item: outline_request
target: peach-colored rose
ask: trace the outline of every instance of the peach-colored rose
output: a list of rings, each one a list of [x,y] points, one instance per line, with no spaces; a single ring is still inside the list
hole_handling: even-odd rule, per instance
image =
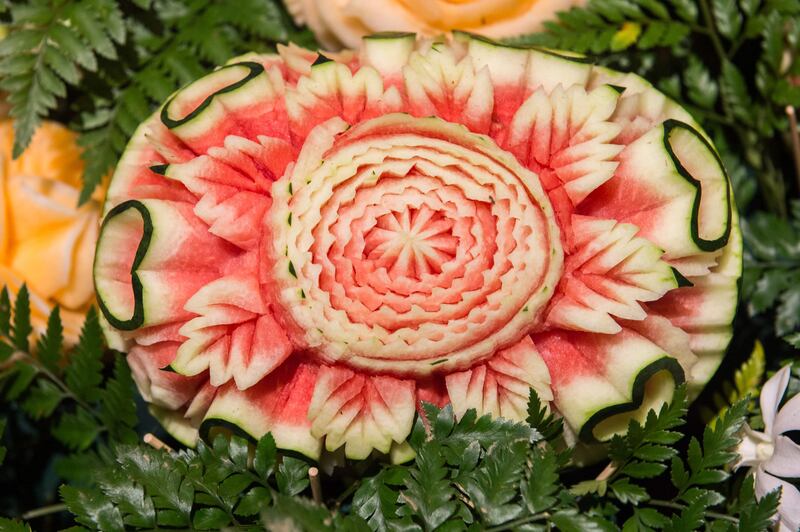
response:
[[[323,46],[334,49],[344,46],[354,48],[358,47],[362,35],[385,31],[406,31],[433,36],[456,29],[478,33],[493,38],[498,38],[534,32],[541,28],[542,22],[554,18],[556,11],[567,10],[570,6],[583,4],[586,0],[285,0],[288,9],[297,23],[308,25]]]
[[[92,265],[100,213],[99,194],[78,209],[78,204],[83,166],[75,134],[57,123],[46,122],[37,131],[30,145],[18,159],[12,160],[13,120],[0,120],[0,182],[2,189],[0,202],[0,284],[7,285],[13,294],[25,282],[31,294],[32,321],[35,329],[44,329],[52,305],[60,305],[65,338],[70,344],[77,340],[84,314],[94,300]]]

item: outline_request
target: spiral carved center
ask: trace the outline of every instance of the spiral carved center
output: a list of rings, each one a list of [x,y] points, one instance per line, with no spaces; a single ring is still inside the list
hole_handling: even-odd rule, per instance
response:
[[[563,253],[551,205],[536,176],[486,137],[468,132],[465,128],[436,119],[388,115],[347,130],[339,120],[330,121],[308,139],[293,170],[274,184],[271,223],[273,265],[281,306],[296,340],[328,362],[338,361],[373,371],[420,375],[466,368],[516,342],[536,327],[561,273]]]

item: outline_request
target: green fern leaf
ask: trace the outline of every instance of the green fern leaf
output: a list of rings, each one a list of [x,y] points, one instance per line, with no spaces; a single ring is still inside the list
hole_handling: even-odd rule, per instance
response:
[[[74,85],[78,84],[80,80],[80,72],[73,62],[69,60],[65,54],[58,48],[51,46],[46,46],[42,54],[44,63],[54,71],[67,83]]]
[[[309,466],[305,461],[291,457],[284,457],[277,471],[276,478],[280,492],[290,496],[299,494],[309,485],[308,472]]]
[[[529,511],[534,514],[542,512],[552,507],[556,502],[556,495],[560,487],[558,472],[559,460],[555,451],[549,446],[542,447],[534,446],[531,450],[530,457],[531,465],[527,481],[521,486],[523,499]]]
[[[9,372],[4,375],[4,377],[9,377],[13,382],[5,393],[6,397],[9,401],[16,401],[23,393],[27,391],[38,373],[36,368],[32,365],[21,361],[16,361]]]
[[[399,492],[399,487],[405,483],[408,473],[407,469],[399,467],[389,467],[381,471],[376,475],[365,480],[354,494],[353,501],[353,508],[356,514],[367,521],[372,530],[383,530],[406,529],[411,525],[410,519],[406,518],[404,526],[398,526],[397,511]]]
[[[782,493],[776,490],[765,494],[760,500],[756,498],[754,491],[754,477],[750,475],[743,480],[741,488],[739,492],[737,508],[739,515],[740,530],[764,531],[769,530],[778,507]]]
[[[264,511],[263,520],[266,530],[279,530],[284,528],[290,530],[329,531],[333,529],[328,509],[309,500],[301,497],[290,497],[278,494],[276,497],[274,506]]]
[[[695,22],[698,17],[698,10],[696,2],[692,0],[669,0],[669,2],[675,10],[679,17],[685,21],[690,22]]]
[[[720,80],[720,88],[723,99],[723,104],[729,111],[733,115],[745,123],[752,123],[753,115],[751,111],[752,103],[747,87],[742,74],[738,68],[730,61],[724,61],[722,64],[722,76]]]
[[[75,27],[80,34],[99,55],[113,60],[117,59],[117,52],[114,44],[104,28],[104,22],[99,17],[97,13],[84,3],[75,6],[71,13],[70,20],[74,23]]]
[[[101,429],[94,417],[84,408],[79,406],[72,412],[63,414],[52,431],[53,436],[70,449],[79,451],[86,450],[95,440]]]
[[[10,336],[11,310],[11,306],[8,288],[5,285],[0,292],[0,334],[6,336]]]
[[[506,444],[498,442],[489,448],[484,459],[474,471],[464,476],[459,478],[465,491],[473,502],[486,524],[491,525],[496,525],[515,519],[522,511],[522,505],[512,502],[516,495],[523,472],[523,465],[526,460],[527,443]]]
[[[32,332],[29,293],[27,286],[23,284],[16,296],[13,313],[14,319],[13,337],[15,347],[19,350],[25,352],[30,352],[29,337]]]
[[[31,526],[21,521],[4,518],[0,516],[0,530],[3,530],[5,532],[31,532]]]
[[[529,391],[528,412],[527,421],[530,426],[540,434],[546,441],[552,441],[563,433],[563,419],[556,417],[545,404],[543,404],[535,390],[532,387]]]
[[[78,34],[75,28],[58,23],[50,27],[49,36],[64,54],[73,61],[82,67],[90,71],[95,71],[98,65],[95,57],[90,48],[87,48]]]
[[[737,369],[734,375],[734,380],[736,391],[730,395],[728,399],[732,403],[739,401],[749,394],[753,398],[759,397],[760,389],[760,385],[763,379],[765,370],[765,354],[762,344],[757,340],[749,359],[743,363],[741,367]]]
[[[58,362],[60,359],[63,346],[63,328],[60,316],[60,311],[59,307],[55,307],[50,314],[48,318],[47,328],[45,334],[41,336],[37,344],[37,355],[40,362],[49,370],[54,372],[58,372]]]
[[[47,379],[38,379],[35,385],[22,403],[22,407],[25,412],[34,419],[40,419],[45,417],[49,417],[65,397],[63,393],[57,386]]]
[[[96,311],[92,307],[86,317],[80,336],[79,342],[65,373],[65,381],[70,390],[79,398],[87,402],[94,402],[100,395],[100,385],[103,379],[102,375],[103,365],[101,360],[104,350],[102,333]]]
[[[124,524],[118,508],[96,488],[88,488],[80,489],[67,485],[62,485],[59,490],[62,499],[72,514],[76,516],[76,521],[94,530],[124,530]]]
[[[100,405],[100,416],[115,441],[126,443],[133,443],[138,439],[134,429],[138,421],[134,399],[134,384],[129,367],[122,356],[118,355],[115,360],[113,376],[108,380],[99,395]]]
[[[736,2],[729,0],[713,0],[712,5],[714,18],[717,29],[721,35],[731,40],[737,37],[741,30],[743,19]]]
[[[5,430],[6,424],[7,422],[5,418],[0,418],[0,441],[2,440]],[[4,461],[6,455],[7,449],[2,445],[0,445],[0,465],[2,465]]]
[[[401,493],[400,500],[403,504],[398,512],[399,516],[416,516],[422,520],[427,530],[433,530],[442,525],[455,514],[457,507],[455,500],[456,492],[446,477],[448,472],[440,445],[436,442],[430,442],[421,448],[417,453],[415,465],[405,483],[406,489]]]
[[[41,43],[44,37],[44,33],[40,30],[35,28],[27,28],[11,33],[0,41],[0,57],[12,56],[16,54],[24,54],[38,47]]]

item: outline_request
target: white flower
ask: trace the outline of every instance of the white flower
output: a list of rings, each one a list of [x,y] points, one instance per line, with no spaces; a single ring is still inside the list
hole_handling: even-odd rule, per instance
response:
[[[740,458],[735,467],[749,466],[753,471],[755,478],[755,493],[758,500],[775,489],[782,488],[779,511],[781,531],[786,530],[797,531],[800,527],[800,491],[792,484],[783,479],[800,477],[800,447],[784,434],[789,431],[800,430],[800,393],[792,398],[778,411],[779,406],[788,385],[791,367],[785,366],[763,385],[760,397],[760,401],[764,426],[764,432],[755,431],[746,425],[744,438],[737,449]]]

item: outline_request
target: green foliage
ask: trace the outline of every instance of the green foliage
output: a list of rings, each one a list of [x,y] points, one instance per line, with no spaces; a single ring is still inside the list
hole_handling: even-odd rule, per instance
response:
[[[669,459],[675,454],[675,450],[672,446],[681,438],[681,434],[673,430],[683,424],[688,404],[685,386],[680,386],[676,391],[671,403],[664,404],[657,415],[652,409],[648,414],[644,426],[632,419],[629,423],[627,434],[623,437],[618,435],[613,437],[609,446],[609,457],[624,468],[629,466],[629,470],[638,472],[640,464],[656,464]]]
[[[718,416],[725,412],[730,405],[742,400],[748,397],[748,412],[755,413],[758,405],[757,401],[765,372],[766,362],[764,350],[761,343],[757,340],[750,356],[734,373],[732,382],[725,381],[721,383],[720,390],[715,392],[712,399],[717,411],[710,410],[709,406],[702,405],[701,410],[709,424],[713,424]]]
[[[0,517],[0,530],[3,530],[5,532],[31,532],[30,526],[20,521],[16,520],[8,519]]]
[[[304,498],[293,498],[278,494],[275,506],[265,510],[263,521],[267,530],[317,530],[321,531],[332,530],[333,519],[329,511],[324,507]]]
[[[38,358],[45,367],[51,371],[57,371],[63,342],[63,328],[60,316],[60,310],[57,306],[50,315],[48,319],[47,328],[45,333],[38,341],[36,350]]]
[[[768,530],[770,527],[777,508],[780,501],[781,493],[776,490],[767,494],[759,501],[756,500],[754,493],[754,480],[752,476],[748,476],[742,483],[736,504],[733,510],[739,515],[739,530]]]
[[[353,497],[352,504],[356,514],[367,521],[369,527],[373,530],[396,530],[413,528],[411,521],[408,517],[403,521],[397,519],[396,511],[399,490],[407,482],[408,470],[402,467],[385,467],[376,475],[363,481]]]
[[[583,8],[575,8],[557,14],[557,22],[546,22],[545,27],[547,31],[543,33],[511,38],[510,41],[519,44],[534,44],[586,53],[600,54],[606,52],[617,52],[633,46],[646,50],[656,47],[673,46],[687,36],[690,32],[691,21],[672,16],[668,6],[663,3],[650,0],[612,1],[592,0]]]
[[[414,463],[407,466],[385,466],[374,475],[365,477],[341,498],[328,505],[306,499],[309,494],[308,462],[278,451],[269,433],[254,444],[240,438],[219,435],[210,446],[201,441],[195,450],[170,452],[153,449],[143,444],[115,446],[111,463],[97,470],[90,487],[62,487],[62,498],[82,525],[91,529],[118,529],[120,522],[133,529],[172,528],[218,529],[226,526],[257,527],[261,518],[268,529],[286,527],[290,529],[359,531],[382,530],[464,530],[470,525],[482,529],[556,520],[565,530],[606,529],[609,525],[600,515],[583,515],[576,499],[567,493],[560,479],[560,470],[566,465],[562,455],[527,426],[468,412],[458,421],[449,407],[439,409],[428,404],[425,419],[417,419]],[[532,391],[532,412],[539,400]]]
[[[30,312],[30,307],[29,294],[27,286],[23,285],[19,291],[15,300],[13,316],[14,321],[13,326],[13,347],[21,351],[25,352],[29,351],[29,337],[32,331]]]
[[[75,86],[82,80],[82,72],[97,72],[101,57],[116,59],[116,46],[125,42],[126,31],[121,12],[116,2],[109,0],[62,0],[56,1],[34,0],[25,2],[9,2],[7,6],[11,20],[10,32],[0,43],[0,89],[10,92],[9,101],[12,105],[11,114],[15,119],[15,132],[14,157],[19,156],[30,141],[41,120],[59,106],[59,99],[66,98],[68,85]]]
[[[407,466],[385,465],[376,474],[359,479],[334,500],[336,493],[321,501],[311,501],[307,460],[278,451],[270,434],[253,443],[239,437],[218,435],[210,445],[200,440],[195,450],[157,450],[124,435],[111,438],[109,448],[95,450],[99,436],[90,431],[105,419],[103,408],[124,403],[115,390],[130,385],[127,367],[117,359],[114,372],[99,389],[94,410],[77,409],[57,423],[55,433],[67,446],[90,451],[70,456],[71,467],[91,467],[91,481],[61,486],[61,498],[80,525],[92,530],[149,530],[154,528],[212,530],[228,527],[247,530],[272,529],[349,531],[496,530],[536,530],[550,522],[563,530],[613,530],[625,515],[625,530],[686,530],[708,522],[716,529],[739,518],[752,530],[766,530],[777,503],[776,493],[756,502],[750,478],[746,480],[724,519],[711,510],[725,499],[711,487],[729,477],[726,468],[736,456],[731,451],[746,414],[746,401],[737,402],[699,439],[690,438],[685,461],[676,452],[686,411],[685,388],[678,388],[673,402],[649,413],[644,423],[631,422],[626,436],[615,436],[609,446],[613,472],[601,479],[585,481],[569,490],[561,479],[571,460],[559,437],[544,438],[557,425],[551,413],[544,413],[536,392],[532,389],[528,409],[538,428],[468,412],[458,420],[449,406],[441,409],[427,404],[415,423],[411,444],[417,456]],[[647,478],[666,476],[668,463],[676,495],[670,500],[653,499],[646,487]],[[94,325],[90,318],[84,328],[83,349],[88,350]],[[121,416],[136,418],[131,410]]]
[[[462,416],[460,420],[456,420],[452,407],[448,405],[440,409],[428,403],[423,403],[426,417],[429,422],[429,430],[425,425],[421,417],[417,418],[409,441],[414,451],[419,451],[427,442],[433,440],[444,446],[444,450],[455,457],[462,454],[468,448],[476,443],[486,449],[498,440],[511,442],[518,441],[532,442],[541,439],[539,435],[526,424],[515,423],[504,418],[492,419],[490,415],[478,417],[474,409],[470,409]]]
[[[563,420],[552,412],[546,404],[543,404],[537,394],[532,394],[529,399],[527,421],[531,428],[539,433],[543,439],[552,442],[563,433]]]
[[[427,530],[434,530],[456,515],[461,503],[456,499],[457,491],[450,481],[450,472],[446,466],[447,463],[439,443],[430,443],[419,450],[415,462],[415,467],[411,469],[405,483],[405,488],[401,493],[402,506],[401,515],[412,517],[416,516],[419,523]]]
[[[280,456],[281,466],[275,467],[279,459],[272,436],[267,434],[254,446],[236,435],[228,439],[220,434],[210,446],[201,441],[195,450],[172,452],[157,450],[143,444],[122,444],[115,447],[113,462],[96,471],[95,486],[76,488],[64,485],[61,490],[62,498],[81,524],[91,529],[122,529],[122,522],[129,528],[149,529],[160,527],[211,530],[256,523],[260,512],[270,509],[270,515],[298,515],[297,505],[301,506],[300,519],[311,519],[310,510],[291,496],[303,491],[297,480],[302,472],[306,486],[308,464],[302,460],[288,456]],[[290,482],[280,480],[280,474],[292,476]]]
[[[800,220],[796,216],[791,220],[784,220],[772,214],[759,212],[742,221],[742,230],[745,238],[744,259],[745,268],[742,284],[743,298],[748,301],[747,308],[752,316],[774,308],[775,312],[775,333],[780,336],[788,335],[800,328]],[[792,213],[800,212],[800,203],[792,202]]]
[[[96,312],[90,309],[83,326],[78,344],[72,348],[64,345],[63,331],[58,308],[54,309],[49,317],[46,331],[34,343],[37,347],[35,352],[30,351],[29,339],[32,333],[28,290],[24,285],[18,292],[12,307],[6,288],[0,294],[0,361],[5,369],[0,374],[0,391],[8,401],[17,401],[22,411],[33,419],[47,424],[53,437],[65,450],[73,453],[59,462],[55,467],[61,478],[87,481],[92,470],[105,461],[95,450],[106,449],[110,442],[131,442],[137,439],[134,428],[138,421],[133,400],[134,386],[129,369],[121,356],[113,360],[113,367],[109,377],[105,376],[105,350]]]
[[[154,0],[127,6],[114,0],[11,1],[8,5],[9,34],[0,44],[0,89],[10,92],[11,114],[15,119],[15,157],[22,153],[42,119],[54,115],[71,122],[82,134],[79,141],[85,149],[84,157],[86,165],[81,202],[86,201],[102,178],[111,170],[136,127],[175,90],[235,56],[251,51],[272,51],[274,43],[289,40],[309,41],[308,33],[297,32],[278,0]],[[69,88],[80,88],[80,98],[69,98]]]
[[[104,351],[102,334],[95,309],[91,309],[86,318],[80,337],[79,343],[70,360],[65,372],[65,383],[73,392],[77,398],[87,402],[93,401],[99,396],[102,379],[103,364],[101,360]]]
[[[562,444],[544,439],[535,430],[533,440],[523,437],[523,431],[506,433],[515,436],[509,441],[502,437],[486,446],[477,439],[465,447],[458,438],[451,440],[454,433],[471,432],[483,419],[468,413],[457,423],[448,407],[440,409],[427,405],[425,409],[427,424],[419,419],[415,428],[418,437],[412,443],[417,453],[414,464],[406,468],[392,466],[363,481],[353,498],[353,507],[373,530],[464,530],[471,526],[475,529],[507,530],[553,523],[563,530],[610,530],[615,528],[608,518],[615,518],[627,505],[644,528],[655,522],[666,525],[673,516],[656,507],[638,508],[651,497],[640,483],[642,478],[665,473],[668,461],[676,455],[674,445],[683,435],[675,430],[683,425],[686,408],[685,389],[679,388],[674,403],[663,406],[658,414],[651,412],[643,425],[633,422],[631,426],[632,437],[616,437],[612,444],[616,473],[604,480],[587,481],[581,489],[567,490],[560,476],[568,465],[569,453],[561,453],[556,447]],[[528,412],[541,414],[541,402],[532,390]],[[617,503],[604,509],[595,508],[594,503],[608,495]],[[718,445],[711,444],[713,457],[718,458]],[[448,452],[448,446],[455,443],[459,453]],[[506,424],[500,420],[491,421],[498,428]],[[699,516],[707,517],[703,507]]]
[[[685,437],[675,430],[683,424],[686,411],[685,389],[680,388],[672,404],[663,406],[658,414],[650,412],[644,425],[631,421],[627,436],[614,436],[609,447],[609,455],[612,460],[611,474],[591,486],[579,486],[578,493],[602,497],[607,483],[610,494],[622,505],[630,505],[632,514],[624,524],[623,530],[648,530],[655,528],[678,531],[709,527],[713,530],[727,530],[731,523],[746,522],[748,527],[739,530],[768,530],[770,518],[777,508],[774,493],[757,502],[752,490],[752,479],[746,479],[735,504],[730,505],[726,514],[715,512],[713,508],[725,502],[727,498],[713,487],[730,478],[729,465],[738,457],[732,449],[741,441],[740,431],[747,417],[749,398],[740,399],[718,417],[714,424],[706,426],[700,439],[693,436],[689,439],[685,454],[681,455],[674,446]],[[674,489],[673,498],[666,500],[653,498],[642,479],[654,479],[667,475]]]
[[[711,491],[707,496],[699,486],[717,484],[727,479],[730,474],[721,467],[735,460],[736,454],[731,450],[742,439],[738,432],[744,423],[747,412],[747,401],[743,400],[736,403],[720,416],[714,426],[708,426],[703,430],[702,443],[694,436],[690,439],[686,463],[689,467],[685,467],[681,458],[673,457],[671,464],[670,475],[673,483],[678,490],[678,499],[690,503],[703,496],[712,501],[722,497]]]
[[[280,463],[276,477],[279,489],[281,493],[288,495],[296,495],[304,491],[309,484],[308,473],[309,466],[305,461],[291,457],[285,457]]]
[[[5,431],[6,423],[7,423],[5,419],[0,419],[0,439],[2,438]],[[7,450],[4,446],[0,445],[0,464],[1,466],[4,460]]]

